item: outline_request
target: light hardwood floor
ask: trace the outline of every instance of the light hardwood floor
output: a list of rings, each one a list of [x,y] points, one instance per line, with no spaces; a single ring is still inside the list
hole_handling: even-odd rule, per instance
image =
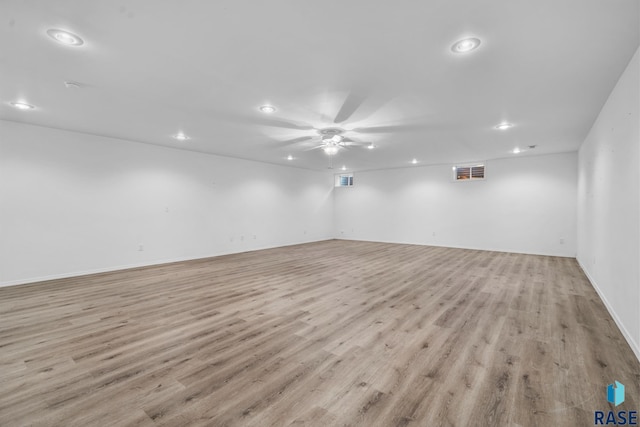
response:
[[[615,409],[639,410],[640,365],[574,259],[418,246],[345,241],[329,241],[0,289],[0,426],[284,426],[297,425],[320,426],[593,426],[593,410],[609,410],[605,386],[617,379],[626,385],[626,402]]]

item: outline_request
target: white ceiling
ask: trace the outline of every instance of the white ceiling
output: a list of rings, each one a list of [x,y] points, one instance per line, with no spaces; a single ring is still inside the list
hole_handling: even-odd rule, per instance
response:
[[[423,164],[476,161],[510,156],[515,147],[539,146],[520,155],[573,151],[579,147],[602,106],[640,42],[638,0],[404,0],[400,1],[204,0],[125,0],[117,1],[3,0],[0,4],[0,119],[22,122],[166,146],[320,170],[328,167],[329,157],[321,150],[308,150],[319,143],[318,129],[339,126],[347,136],[377,145],[374,151],[355,146],[336,155],[333,164],[355,170],[410,166],[413,157]],[[84,38],[84,47],[61,46],[45,34],[48,28],[68,29]],[[465,55],[451,52],[452,43],[470,35],[483,41],[478,49]],[[30,111],[18,111],[8,103],[23,100],[38,107]],[[278,110],[269,116],[257,110],[263,104],[273,104]],[[504,120],[516,125],[505,132],[493,128]],[[181,143],[171,137],[181,130],[192,138]],[[64,80],[82,83],[82,89],[67,89]],[[296,143],[285,142],[306,136],[315,138]]]

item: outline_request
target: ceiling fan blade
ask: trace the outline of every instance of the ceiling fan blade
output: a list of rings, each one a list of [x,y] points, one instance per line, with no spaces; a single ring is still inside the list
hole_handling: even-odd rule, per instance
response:
[[[288,140],[282,141],[274,145],[277,147],[284,147],[297,144],[308,140],[313,139],[313,137],[311,136],[304,136],[300,137],[294,138]]]
[[[304,150],[302,151],[312,151],[318,149],[320,149],[324,147],[323,145],[319,145],[317,146],[311,147]]]
[[[342,141],[344,145],[342,145],[346,148],[368,148],[374,146],[372,142],[368,141],[363,141],[356,138],[350,137],[345,137]]]
[[[365,100],[368,96],[368,93],[361,89],[354,89],[350,91],[342,105],[334,120],[334,123],[341,123],[349,119]]]
[[[405,132],[425,130],[430,130],[434,128],[434,126],[420,123],[421,124],[411,124],[399,125],[381,126],[365,127],[352,129],[353,132],[360,133],[390,133]]]
[[[217,112],[214,117],[215,119],[224,120],[228,122],[241,124],[244,125],[255,125],[273,127],[297,130],[313,130],[314,127],[306,123],[297,122],[280,118],[260,117],[244,115],[229,114],[222,112]]]
[[[356,138],[350,137],[346,137],[341,140],[351,146],[355,146],[366,145],[371,144],[371,142],[365,142],[360,140]]]

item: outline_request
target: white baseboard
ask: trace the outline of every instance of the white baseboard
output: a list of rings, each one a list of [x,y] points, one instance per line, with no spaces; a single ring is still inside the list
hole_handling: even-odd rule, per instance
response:
[[[598,286],[596,282],[582,264],[579,259],[576,259],[580,267],[600,298],[603,302],[606,308],[629,345],[637,358],[640,362],[640,346],[635,341],[622,322],[602,291]]]
[[[113,266],[102,268],[77,271],[15,280],[0,282],[0,288],[9,286],[26,285],[41,282],[76,277],[94,274],[104,273],[136,268],[154,266],[179,262],[192,261],[239,253],[250,252],[281,247],[332,240],[334,238],[329,237],[316,240],[312,240],[286,244],[253,248],[246,250],[231,252],[215,253],[204,256],[192,257],[185,257],[130,264]]]

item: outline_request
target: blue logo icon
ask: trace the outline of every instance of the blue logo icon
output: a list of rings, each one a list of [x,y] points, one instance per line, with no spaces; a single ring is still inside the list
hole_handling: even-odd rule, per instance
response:
[[[617,406],[624,402],[625,398],[625,388],[623,384],[615,380],[615,384],[609,384],[607,388],[607,398],[608,402],[613,404]]]

